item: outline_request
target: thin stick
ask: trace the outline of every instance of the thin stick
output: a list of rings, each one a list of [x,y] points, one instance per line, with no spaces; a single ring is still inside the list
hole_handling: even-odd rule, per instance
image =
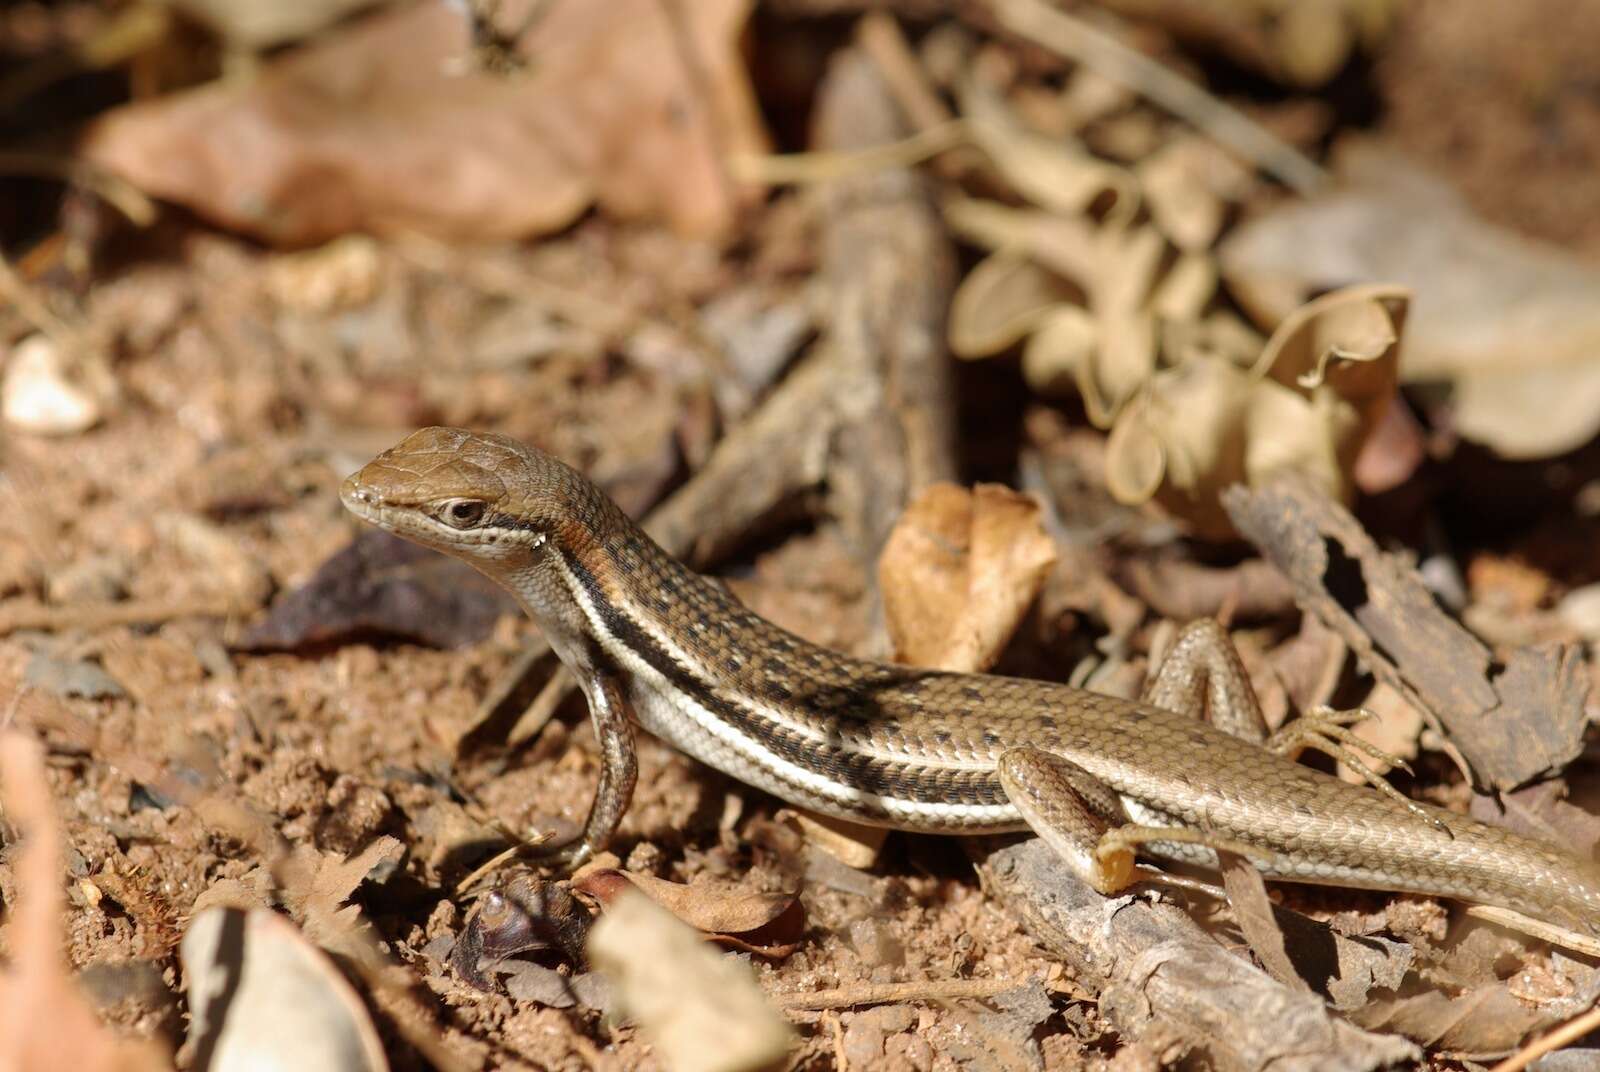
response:
[[[823,151],[765,156],[738,155],[728,159],[729,169],[738,180],[769,185],[820,182],[915,165],[933,156],[965,144],[970,140],[967,122],[957,119],[932,127],[900,140],[857,150]]]
[[[20,630],[60,631],[80,629],[93,630],[119,625],[159,623],[182,617],[233,617],[251,613],[256,609],[255,605],[236,596],[197,596],[188,598],[135,600],[113,603],[55,607],[35,604],[11,604],[0,606],[0,637]]]
[[[1130,88],[1247,158],[1305,196],[1329,185],[1329,175],[1324,169],[1253,121],[1173,71],[1070,14],[1038,0],[988,0],[1001,26]]]
[[[781,1009],[791,1012],[843,1009],[861,1005],[982,998],[990,997],[1028,984],[1031,979],[978,979],[974,980],[942,980],[895,983],[866,983],[808,993],[772,995],[772,999]]]

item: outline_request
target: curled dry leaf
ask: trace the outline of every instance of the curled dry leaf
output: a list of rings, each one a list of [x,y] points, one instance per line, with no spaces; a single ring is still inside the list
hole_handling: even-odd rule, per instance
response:
[[[1401,375],[1405,381],[1450,384],[1455,426],[1464,435],[1511,457],[1540,457],[1573,449],[1600,433],[1600,302],[1600,268],[1567,252],[1483,223],[1451,188],[1392,155],[1366,150],[1342,153],[1341,171],[1350,183],[1345,190],[1271,212],[1234,231],[1221,247],[1222,270],[1232,292],[1259,323],[1276,324],[1309,294],[1362,280],[1385,279],[1407,286],[1414,292]]]
[[[549,949],[557,950],[569,963],[581,967],[585,964],[584,947],[594,918],[587,907],[571,894],[566,886],[521,873],[483,898],[474,908],[450,955],[451,963],[465,980],[483,990],[490,986],[483,968],[524,952]]]
[[[1234,531],[1217,498],[1223,488],[1236,483],[1255,485],[1277,471],[1294,470],[1305,473],[1329,495],[1344,501],[1350,495],[1355,459],[1393,397],[1398,374],[1399,340],[1407,306],[1407,291],[1395,286],[1369,285],[1334,292],[1307,305],[1285,320],[1249,371],[1219,357],[1199,356],[1154,376],[1117,419],[1107,445],[1107,483],[1115,497],[1133,504],[1155,498],[1205,536],[1226,537]]]
[[[154,1044],[118,1040],[97,1018],[82,993],[69,976],[63,946],[62,845],[66,843],[54,811],[40,746],[17,731],[0,734],[0,788],[7,820],[22,833],[22,842],[10,859],[20,897],[7,913],[7,948],[11,958],[0,978],[0,1068],[23,1070],[67,1068],[89,1072],[162,1072],[172,1065]]]
[[[267,909],[216,908],[207,909],[191,922],[180,948],[192,1018],[188,1043],[196,1066],[209,1072],[243,1072],[263,1068],[292,1068],[309,1072],[383,1072],[389,1067],[376,1031],[359,996],[325,954],[303,936],[287,919]]]
[[[613,981],[617,998],[655,1047],[664,1064],[675,1072],[745,1072],[777,1066],[788,1057],[795,1038],[785,1018],[770,1004],[747,964],[709,948],[695,931],[639,891],[624,889],[590,933],[588,951],[591,961]]]
[[[636,890],[713,939],[739,949],[772,958],[782,958],[794,952],[805,929],[806,918],[803,907],[794,895],[749,890],[735,883],[704,879],[687,885],[618,869],[596,869],[574,880],[574,888],[595,898],[609,909],[625,891]]]
[[[1030,387],[1042,394],[1079,393],[1092,423],[1106,429],[1156,370],[1164,338],[1189,339],[1199,332],[1173,333],[1166,325],[1197,320],[1215,295],[1216,271],[1208,255],[1186,254],[1169,259],[1170,245],[1154,225],[1126,227],[1095,226],[1084,218],[1061,217],[973,201],[952,200],[945,205],[946,218],[957,232],[996,251],[967,274],[953,296],[948,330],[953,353],[966,358],[992,356],[1027,336],[1023,368]]]
[[[997,355],[1047,323],[1060,309],[1069,310],[1083,320],[1089,319],[1078,306],[1083,291],[1059,275],[1044,270],[1021,250],[1003,249],[974,267],[952,298],[948,330],[951,349],[960,358],[976,358]]]
[[[1043,525],[1038,504],[1027,496],[998,485],[981,485],[970,491],[947,483],[929,487],[910,505],[889,536],[877,569],[888,625],[897,658],[915,665],[962,671],[984,670],[993,665],[1038,593],[1056,557],[1056,546]]]
[[[1106,211],[1119,227],[1136,213],[1140,203],[1138,182],[1125,168],[1093,157],[1072,139],[1040,135],[1024,125],[994,88],[975,76],[964,81],[960,93],[961,108],[973,141],[987,154],[997,170],[1024,198],[1045,209],[1069,216],[1081,214],[1106,194],[1114,198]]]
[[[766,144],[737,46],[750,0],[714,0],[666,6],[652,0],[551,4],[523,41],[529,67],[511,76],[461,69],[471,55],[468,29],[455,4],[432,0],[386,10],[265,64],[260,78],[222,80],[196,89],[111,110],[89,130],[81,153],[147,193],[175,201],[222,225],[280,244],[305,245],[354,231],[419,232],[454,239],[505,239],[563,228],[593,204],[621,217],[661,219],[691,237],[716,237],[726,232],[753,191],[733,186],[722,164],[725,155],[758,153]]]

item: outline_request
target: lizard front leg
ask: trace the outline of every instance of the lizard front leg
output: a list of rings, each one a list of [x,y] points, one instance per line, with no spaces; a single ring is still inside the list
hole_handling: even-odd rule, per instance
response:
[[[608,845],[629,805],[637,782],[637,764],[631,706],[623,680],[614,670],[593,668],[582,675],[583,686],[601,755],[601,769],[595,796],[582,832],[574,839],[535,852],[540,861],[559,868],[576,869]]]

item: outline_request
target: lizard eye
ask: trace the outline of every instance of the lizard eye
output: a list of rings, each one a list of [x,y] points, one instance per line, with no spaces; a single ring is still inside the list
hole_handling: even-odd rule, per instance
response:
[[[440,519],[453,527],[464,529],[473,527],[481,521],[486,511],[486,505],[483,501],[471,499],[448,500],[441,504],[438,513]]]

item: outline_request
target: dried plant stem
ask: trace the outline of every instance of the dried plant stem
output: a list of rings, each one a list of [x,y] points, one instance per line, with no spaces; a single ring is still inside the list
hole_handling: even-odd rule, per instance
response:
[[[901,983],[863,983],[809,993],[774,995],[772,1000],[786,1012],[819,1011],[877,1004],[987,998],[1025,985],[1032,980],[1006,979],[958,979],[905,982]]]
[[[989,0],[989,6],[1000,24],[1012,32],[1129,87],[1256,164],[1305,196],[1327,186],[1330,177],[1324,169],[1253,121],[1173,71],[1074,16],[1041,0]]]

